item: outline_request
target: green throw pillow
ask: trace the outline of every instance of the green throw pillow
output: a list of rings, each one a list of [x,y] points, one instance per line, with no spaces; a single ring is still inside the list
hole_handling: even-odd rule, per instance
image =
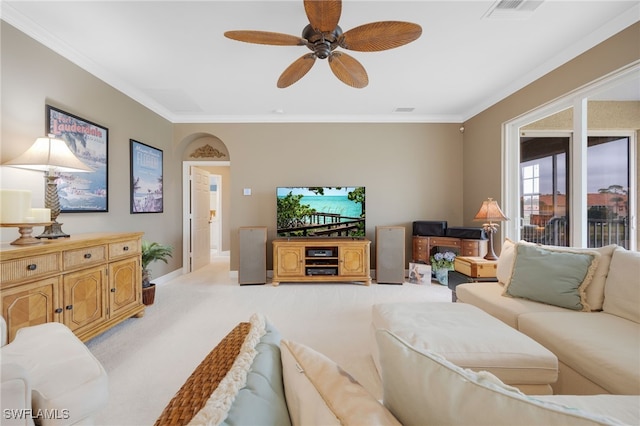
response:
[[[569,309],[586,311],[590,310],[586,302],[585,290],[592,278],[598,262],[599,253],[595,251],[591,252],[574,252],[563,250],[556,250],[546,247],[535,246],[527,244],[517,244],[513,271],[510,282],[503,293],[509,296],[523,298]]]

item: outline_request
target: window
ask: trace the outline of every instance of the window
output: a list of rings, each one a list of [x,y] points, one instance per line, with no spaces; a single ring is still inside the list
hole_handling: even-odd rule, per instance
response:
[[[637,110],[640,64],[634,64],[505,124],[503,128],[503,144],[504,166],[502,184],[503,209],[508,217],[520,219],[504,222],[504,236],[514,240],[523,239],[550,244],[583,247],[599,247],[614,243],[635,251],[637,244],[637,143],[635,130],[638,126]],[[624,102],[630,102],[630,115],[620,114]]]
[[[537,243],[567,246],[569,238],[567,206],[567,178],[568,166],[567,162],[569,149],[570,136],[551,136],[545,135],[537,136],[526,133],[520,139],[520,170],[521,216],[520,238],[528,241]]]
[[[570,229],[568,225],[571,218],[567,209],[568,193],[567,183],[570,170],[568,162],[571,135],[554,137],[527,132],[520,139],[520,172],[521,215],[520,238],[531,242],[564,246],[570,246]],[[586,219],[587,247],[600,247],[610,244],[617,244],[629,249],[629,208],[630,138],[615,136],[589,136],[587,140],[587,183],[586,188],[587,212]]]
[[[629,249],[629,226],[630,220],[629,205],[630,145],[630,137],[589,136],[587,152],[587,211],[588,247],[600,247],[614,243]]]

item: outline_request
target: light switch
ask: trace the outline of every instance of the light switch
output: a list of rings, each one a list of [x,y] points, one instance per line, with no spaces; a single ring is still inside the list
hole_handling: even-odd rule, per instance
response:
[[[248,196],[252,195],[251,194],[251,188],[244,188],[243,191],[243,195]]]

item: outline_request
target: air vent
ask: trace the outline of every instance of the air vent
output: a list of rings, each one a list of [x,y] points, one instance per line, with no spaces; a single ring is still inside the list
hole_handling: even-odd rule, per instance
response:
[[[483,17],[486,19],[528,19],[532,14],[543,2],[543,0],[499,0],[494,3]]]
[[[399,107],[395,109],[394,112],[399,112],[404,113],[413,112],[415,108],[411,107]]]

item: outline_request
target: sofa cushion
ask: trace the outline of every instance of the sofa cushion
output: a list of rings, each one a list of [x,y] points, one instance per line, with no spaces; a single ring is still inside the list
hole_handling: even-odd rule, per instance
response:
[[[221,425],[231,425],[270,424],[289,425],[290,423],[284,390],[280,349],[281,334],[268,320],[262,319],[265,331],[255,346],[257,353],[247,372],[246,382],[243,387],[239,389],[225,419]],[[254,316],[255,319],[261,316]]]
[[[550,393],[552,389],[548,385],[556,381],[558,368],[556,356],[537,342],[474,306],[462,303],[401,303],[374,304],[372,308],[372,323],[375,329],[387,329],[419,350],[429,350],[437,353],[456,365],[476,371],[487,371],[495,375],[507,384],[520,387],[528,393]]]
[[[626,250],[622,248],[617,248],[613,254],[611,261],[609,274],[607,278],[604,293],[605,298],[603,306],[604,311],[640,324],[640,252]]]
[[[327,357],[301,344],[282,339],[281,347],[285,392],[293,425],[400,425],[390,412],[361,386],[358,382],[339,366]]]
[[[457,285],[456,292],[459,302],[468,303],[476,306],[514,328],[518,329],[518,318],[521,314],[529,312],[543,312],[566,311],[564,308],[540,303],[520,298],[505,297],[503,294],[504,287],[500,284],[495,282],[472,283]]]
[[[555,250],[548,247],[535,246],[527,244],[517,244],[516,253],[512,276],[510,282],[505,285],[504,294],[513,297],[519,297],[573,310],[591,310],[586,302],[586,296],[585,289],[592,279],[600,256],[598,252],[576,252],[561,250]]]
[[[0,356],[3,365],[7,363],[19,364],[27,371],[32,389],[32,406],[34,413],[59,412],[59,419],[54,416],[43,416],[38,419],[37,423],[43,426],[52,425],[61,426],[85,422],[106,405],[108,400],[108,376],[103,367],[83,342],[79,340],[69,328],[60,323],[51,322],[34,326],[24,327],[18,330],[13,341],[1,349]]]
[[[586,296],[586,301],[592,311],[598,311],[603,309],[605,283],[610,267],[611,257],[618,246],[613,244],[597,248],[582,248],[540,245],[521,241],[520,244],[526,244],[533,245],[558,251],[581,252],[585,252],[589,253],[595,251],[601,253],[591,281],[586,288],[585,292]]]
[[[636,395],[632,396],[624,395],[554,395],[548,396],[537,396],[536,398],[542,401],[547,401],[563,405],[569,407],[573,407],[593,413],[612,417],[626,425],[640,425],[640,398]]]
[[[615,394],[640,395],[640,324],[603,312],[580,312],[567,311],[563,312],[530,313],[521,315],[518,320],[519,329],[552,351],[562,363],[568,365],[577,372],[600,386],[610,393]]]
[[[155,423],[156,426],[186,424],[194,425],[215,424],[274,424],[291,425],[284,395],[279,348],[280,334],[262,315],[256,314],[251,317],[250,322],[240,323],[229,332],[204,359],[172,399]]]
[[[501,249],[500,256],[497,261],[496,268],[496,277],[501,284],[508,284],[511,278],[513,271],[513,267],[515,259],[515,248],[516,244],[512,240],[505,238]]]
[[[403,425],[481,425],[586,425],[619,424],[615,419],[590,413],[577,408],[571,408],[525,395],[499,381],[495,376],[485,372],[478,373],[458,367],[431,351],[418,349],[388,330],[377,330],[377,338],[381,357],[383,396],[384,403]]]
[[[602,247],[588,250],[594,250],[600,253],[599,261],[592,280],[585,290],[587,303],[592,311],[603,310],[603,303],[605,298],[604,294],[605,290],[605,283],[609,272],[611,259],[614,252],[618,246],[614,244]],[[577,249],[579,250],[583,250],[587,251],[587,249]]]

